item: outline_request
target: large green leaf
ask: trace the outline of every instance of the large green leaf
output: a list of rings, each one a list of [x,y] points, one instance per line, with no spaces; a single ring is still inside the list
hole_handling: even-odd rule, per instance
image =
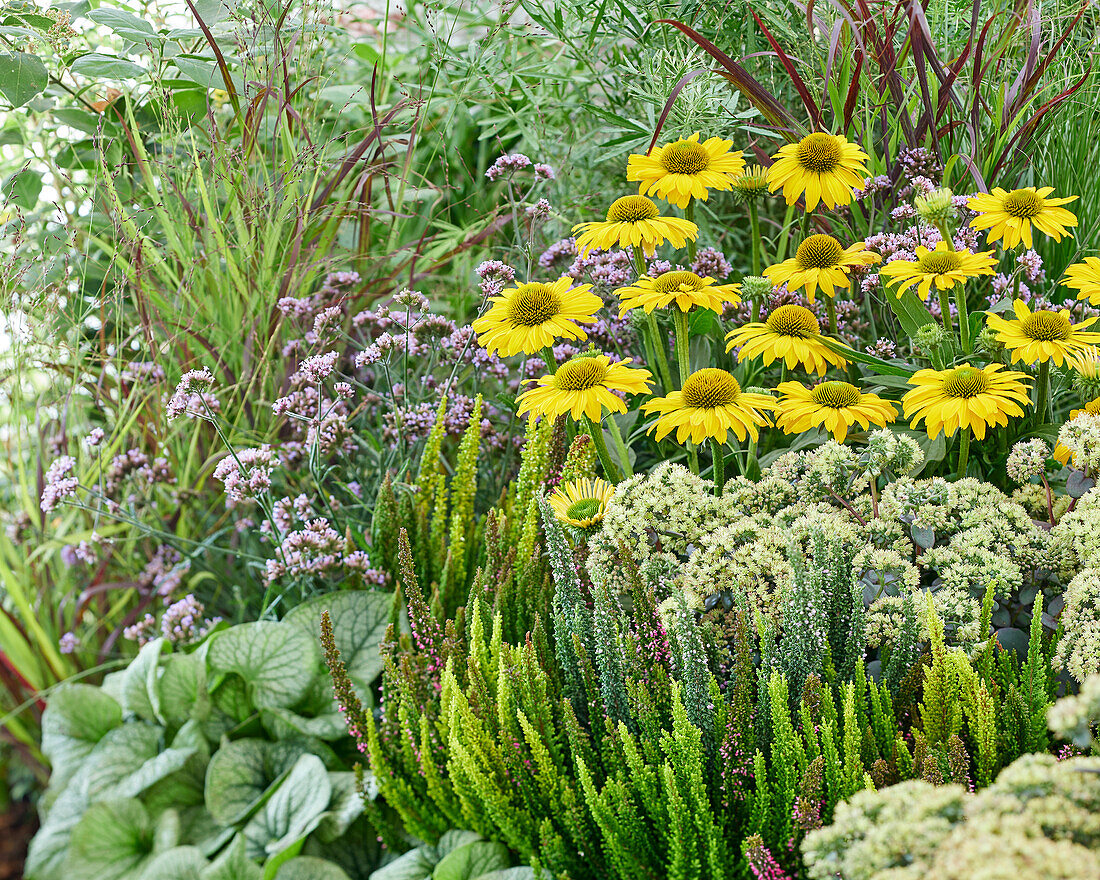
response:
[[[317,828],[317,837],[323,841],[332,841],[343,835],[351,825],[364,811],[363,803],[355,784],[355,774],[351,772],[335,772],[329,771],[328,776],[332,789],[331,800]]]
[[[125,671],[122,680],[122,701],[124,709],[150,721],[163,721],[160,711],[160,700],[158,687],[159,667],[161,654],[166,643],[162,637],[146,643]]]
[[[206,672],[204,660],[196,654],[172,654],[165,658],[157,688],[162,713],[166,721],[173,724],[182,724],[190,719],[204,721],[210,716],[211,702],[206,686]]]
[[[320,596],[293,609],[283,621],[297,626],[313,640],[319,639],[321,611],[328,610],[332,621],[335,643],[361,698],[373,703],[371,685],[381,672],[383,666],[380,647],[390,620],[393,602],[393,594],[367,591],[350,591]]]
[[[209,863],[198,848],[187,846],[181,846],[169,849],[154,857],[142,870],[139,880],[203,880],[203,871]]]
[[[42,718],[42,749],[53,769],[50,786],[59,790],[76,772],[80,764],[107,733],[122,723],[122,709],[115,700],[96,687],[83,684],[64,684],[52,692]]]
[[[316,857],[298,856],[284,863],[275,874],[275,880],[350,880],[347,874],[340,868],[331,862]]]
[[[279,782],[289,773],[304,750],[300,745],[292,743],[273,743],[258,739],[241,739],[226,744],[212,756],[207,768],[205,794],[206,805],[215,820],[224,825],[232,825],[249,817],[260,805],[271,786]]]
[[[531,867],[524,866],[516,867],[498,870],[494,870],[481,875],[473,880],[535,880],[535,874]]]
[[[233,841],[217,859],[201,873],[201,880],[262,880],[263,872],[261,868],[247,856],[245,840],[242,835],[237,835]]]
[[[435,864],[434,854],[430,847],[422,846],[407,852],[370,874],[370,880],[429,880]]]
[[[153,853],[155,836],[154,824],[145,807],[135,799],[101,801],[90,806],[74,830],[66,871],[69,880],[118,880],[134,873],[150,860]]]
[[[213,672],[236,673],[244,679],[253,703],[259,708],[290,708],[305,695],[313,678],[319,674],[321,661],[317,640],[308,636],[299,627],[272,621],[259,621],[240,625],[218,633],[212,638],[207,655],[208,669]]]
[[[109,8],[100,8],[87,13],[88,18],[110,29],[127,41],[140,44],[160,42],[163,38],[159,35],[150,23],[122,10]]]
[[[49,81],[49,76],[44,64],[37,56],[22,52],[8,53],[0,50],[0,93],[6,101],[14,107],[20,107],[28,103],[45,89]]]
[[[300,757],[289,774],[245,827],[243,831],[250,855],[256,858],[273,856],[301,840],[318,826],[331,798],[331,787],[323,762],[315,755],[307,754]]]
[[[477,841],[458,848],[445,856],[438,862],[432,874],[432,880],[473,880],[484,873],[509,867],[512,863],[508,847],[498,842]]]
[[[143,78],[146,74],[146,70],[139,65],[120,57],[93,53],[87,53],[74,60],[70,67],[71,73],[94,79],[104,80],[137,79]]]

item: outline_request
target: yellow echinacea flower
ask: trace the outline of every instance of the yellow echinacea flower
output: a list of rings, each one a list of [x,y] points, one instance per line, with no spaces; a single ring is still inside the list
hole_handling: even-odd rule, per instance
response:
[[[1100,305],[1100,258],[1094,257],[1087,257],[1083,262],[1073,264],[1067,267],[1063,284],[1067,287],[1078,291],[1076,296],[1077,300],[1087,300],[1091,305],[1096,306]]]
[[[568,412],[576,422],[586,416],[595,423],[600,423],[604,409],[614,412],[625,413],[627,409],[625,402],[614,391],[626,394],[648,393],[651,374],[648,370],[629,367],[631,358],[613,364],[606,355],[579,355],[564,363],[552,374],[545,375],[536,380],[527,380],[538,384],[519,395],[518,415],[546,416],[552,420]]]
[[[981,369],[967,363],[952,369],[939,371],[927,369],[917,371],[910,379],[909,385],[917,386],[902,398],[903,414],[913,428],[923,419],[929,438],[935,439],[941,431],[950,438],[960,429],[970,429],[978,439],[984,439],[987,426],[1007,426],[1009,416],[1020,417],[1029,400],[1026,374],[1003,370],[1002,364],[990,364]]]
[[[969,279],[984,275],[993,275],[996,261],[992,252],[974,253],[949,249],[945,241],[940,241],[932,251],[920,245],[916,249],[916,260],[893,260],[881,268],[880,275],[897,282],[895,293],[899,299],[906,290],[916,285],[918,295],[925,299],[933,287],[938,291],[950,290]]]
[[[626,249],[640,247],[647,256],[652,255],[657,247],[667,240],[676,248],[683,248],[688,240],[696,240],[699,228],[692,222],[678,217],[663,217],[653,201],[641,195],[632,195],[619,198],[609,207],[605,221],[592,221],[575,225],[572,232],[582,232],[576,239],[577,250],[585,257],[593,249],[607,250],[615,246]]]
[[[677,442],[683,444],[690,440],[698,445],[711,437],[724,444],[730,431],[742,442],[747,436],[757,441],[759,427],[769,425],[770,421],[764,411],[774,407],[774,400],[769,396],[742,391],[740,385],[729,372],[715,368],[704,368],[689,375],[681,390],[650,401],[642,407],[646,414],[659,413],[659,418],[649,430],[655,431],[658,442],[675,429]]]
[[[1059,241],[1067,232],[1068,227],[1076,226],[1078,221],[1075,215],[1061,206],[1076,200],[1077,196],[1050,199],[1054,187],[1026,187],[1008,191],[996,186],[991,193],[981,193],[968,199],[968,207],[979,214],[970,224],[974,229],[988,229],[987,239],[990,244],[1001,239],[1006,249],[1012,249],[1022,241],[1027,249],[1033,246],[1033,227]]]
[[[987,311],[987,326],[995,332],[996,338],[1012,352],[1012,363],[1021,362],[1030,365],[1052,361],[1060,367],[1065,358],[1100,342],[1100,333],[1083,329],[1095,323],[1096,317],[1087,319],[1078,324],[1072,324],[1068,310],[1037,310],[1033,313],[1022,300],[1017,300],[1012,304],[1017,320],[1007,320],[999,315]]]
[[[853,425],[858,423],[865,431],[872,425],[883,427],[898,418],[895,404],[874,394],[861,392],[856,386],[844,381],[828,381],[809,388],[798,382],[782,382],[777,389],[780,395],[776,408],[777,414],[776,425],[787,434],[797,434],[820,427],[831,432],[835,440],[842,443]]]
[[[703,308],[721,313],[726,303],[740,303],[739,286],[735,284],[719,285],[710,276],[702,277],[691,271],[674,270],[660,274],[653,278],[642,276],[633,285],[617,289],[616,294],[620,299],[620,317],[631,309],[642,308],[648,314],[656,308],[664,308],[673,303],[684,313],[695,307]]]
[[[749,323],[728,333],[726,351],[739,347],[738,362],[761,357],[765,367],[778,360],[784,363],[789,370],[801,364],[807,372],[815,371],[823,377],[830,366],[844,368],[848,362],[826,344],[827,337],[822,335],[819,320],[809,309],[799,305],[787,304],[774,309],[763,323]]]
[[[605,305],[600,297],[592,293],[590,283],[572,287],[574,280],[566,275],[552,283],[529,282],[505,290],[489,299],[492,305],[484,315],[473,322],[472,327],[478,335],[478,342],[488,351],[506,357],[522,352],[529,355],[552,345],[557,338],[585,340],[586,334],[579,324],[596,322],[595,313]]]
[[[820,289],[823,294],[833,298],[837,288],[846,289],[850,286],[849,272],[854,268],[868,266],[880,261],[879,255],[865,250],[864,242],[858,242],[845,249],[835,237],[825,234],[814,234],[805,239],[799,246],[794,257],[764,269],[764,275],[775,287],[785,283],[789,292],[804,288],[809,301],[814,303],[816,292]]]
[[[734,179],[741,175],[745,165],[740,153],[730,153],[733,141],[712,137],[700,143],[697,132],[686,139],[682,139],[655,148],[649,155],[633,154],[628,158],[627,180],[640,182],[639,192],[643,196],[655,195],[682,209],[687,207],[691,199],[707,200],[710,189],[725,191],[731,189]]]
[[[607,506],[614,494],[614,486],[603,479],[585,479],[562,484],[549,497],[548,502],[556,517],[561,523],[577,528],[589,528],[599,523],[604,517]]]
[[[803,138],[796,144],[787,144],[780,148],[768,172],[769,189],[773,192],[781,188],[787,204],[792,206],[804,194],[807,211],[812,211],[821,201],[830,208],[851,203],[853,190],[862,190],[869,174],[866,164],[869,157],[858,145],[849,143],[844,136],[815,132]]]

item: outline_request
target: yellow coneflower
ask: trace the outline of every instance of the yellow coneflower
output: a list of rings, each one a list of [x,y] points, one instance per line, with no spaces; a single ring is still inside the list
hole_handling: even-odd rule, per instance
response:
[[[586,416],[598,425],[605,409],[614,412],[626,413],[626,403],[613,391],[629,394],[648,393],[651,374],[648,370],[630,367],[631,358],[613,364],[606,355],[581,355],[562,364],[555,373],[530,381],[538,384],[519,396],[518,415],[530,414],[554,419],[569,412],[574,420],[579,421]]]
[[[1086,300],[1093,306],[1100,305],[1100,258],[1094,257],[1087,257],[1083,262],[1070,265],[1066,270],[1066,276],[1063,284],[1067,287],[1078,291],[1076,298],[1082,301]]]
[[[823,377],[830,366],[845,367],[847,362],[843,357],[830,349],[826,342],[827,337],[822,335],[819,321],[810,310],[802,306],[790,304],[778,307],[769,314],[764,322],[747,324],[728,333],[726,351],[739,347],[738,358],[739,362],[761,356],[765,367],[777,360],[782,361],[789,370],[801,364],[807,372],[815,371]]]
[[[1071,322],[1069,311],[1064,309],[1059,311],[1037,310],[1033,313],[1021,299],[1013,302],[1016,320],[1007,320],[996,314],[987,312],[987,326],[995,332],[997,340],[1003,343],[1012,353],[1012,363],[1021,362],[1030,365],[1052,361],[1060,367],[1066,357],[1100,342],[1100,333],[1084,330],[1095,322],[1097,318],[1089,318],[1076,325]]]
[[[598,479],[583,479],[565,484],[556,489],[549,497],[548,502],[557,519],[564,524],[577,528],[589,528],[599,523],[604,517],[607,506],[614,494],[614,486],[606,481]]]
[[[733,181],[733,194],[738,201],[748,204],[753,203],[768,194],[768,170],[762,166],[754,164],[746,167],[743,173]]]
[[[700,276],[690,271],[675,270],[663,273],[653,278],[642,276],[633,285],[617,289],[616,294],[620,299],[620,317],[632,308],[642,308],[648,314],[656,308],[664,308],[674,302],[680,310],[686,312],[695,306],[721,313],[726,303],[736,304],[740,302],[740,290],[737,284],[718,285],[714,278]]]
[[[1100,416],[1100,397],[1086,403],[1083,408],[1072,410],[1067,421],[1071,421],[1075,419],[1083,413],[1085,413],[1096,416]],[[1053,457],[1064,466],[1068,464],[1071,456],[1071,451],[1061,443],[1056,443],[1053,453]]]
[[[770,421],[764,412],[774,406],[774,400],[769,396],[742,391],[740,385],[729,372],[715,368],[704,368],[689,375],[681,390],[646,403],[642,408],[646,414],[657,413],[661,415],[649,430],[655,431],[658,442],[675,428],[677,442],[682,444],[690,440],[698,445],[710,437],[724,444],[730,431],[742,442],[747,436],[757,441],[759,427],[769,425]]]
[[[606,221],[592,221],[575,225],[572,232],[582,231],[576,239],[576,248],[584,257],[593,249],[607,250],[614,246],[626,249],[640,246],[646,255],[653,255],[657,246],[668,240],[675,248],[683,248],[688,240],[695,240],[699,228],[691,221],[674,217],[662,217],[656,204],[645,196],[632,195],[617,199],[608,209]]]
[[[552,345],[556,338],[585,339],[587,334],[578,324],[596,322],[595,313],[604,306],[602,299],[591,292],[590,283],[571,288],[574,279],[564,276],[554,283],[528,282],[506,290],[488,300],[493,304],[485,314],[473,322],[472,327],[478,334],[478,342],[490,352],[505,357],[521,352],[531,354]]]
[[[883,427],[898,418],[895,404],[874,394],[861,392],[856,386],[844,381],[827,381],[810,389],[798,382],[782,382],[777,389],[780,395],[776,408],[778,414],[776,425],[787,434],[799,434],[816,427],[822,427],[831,432],[836,442],[844,442],[851,426],[858,423],[865,431],[872,425]]]
[[[768,172],[769,189],[773,192],[782,188],[787,205],[794,205],[801,196],[805,195],[807,211],[812,211],[820,201],[831,208],[851,203],[853,190],[862,190],[869,174],[866,164],[869,157],[858,145],[849,143],[844,136],[817,132],[804,137],[796,144],[787,144],[780,148]]]
[[[680,208],[686,208],[692,198],[706,201],[710,190],[730,190],[733,179],[741,174],[745,164],[741,153],[731,153],[732,140],[725,140],[715,137],[699,142],[700,135],[697,131],[693,136],[657,147],[648,155],[632,154],[628,158],[627,180],[640,182],[639,192],[642,196],[655,195]]]
[[[809,302],[814,302],[816,293],[819,288],[823,294],[833,297],[837,288],[847,289],[850,285],[849,274],[852,268],[872,265],[880,260],[879,255],[865,250],[865,243],[858,242],[846,248],[833,236],[822,234],[814,234],[805,239],[799,246],[794,257],[764,269],[764,276],[774,285],[786,284],[788,290],[794,291],[804,287]]]
[[[1022,241],[1027,248],[1033,247],[1032,226],[1058,241],[1067,233],[1067,228],[1078,225],[1076,216],[1061,206],[1076,200],[1077,196],[1049,199],[1054,187],[1026,187],[1008,191],[996,186],[991,193],[982,193],[968,199],[968,207],[979,214],[970,224],[974,229],[988,229],[988,243],[1003,239],[1003,247],[1012,249]]]
[[[893,260],[880,269],[880,275],[898,282],[894,291],[899,299],[907,289],[917,284],[919,296],[925,299],[933,286],[938,290],[950,290],[968,279],[984,275],[993,275],[996,261],[992,252],[974,253],[949,249],[945,241],[940,241],[932,251],[920,245],[916,249],[916,260]]]
[[[904,396],[902,402],[904,417],[911,420],[910,426],[915,428],[922,419],[929,437],[935,439],[941,431],[949,438],[960,429],[970,429],[979,440],[985,437],[987,426],[1007,426],[1008,417],[1020,417],[1029,400],[1026,374],[1004,370],[1002,364],[990,364],[983,368],[972,366],[967,363],[952,369],[940,371],[928,369],[918,371],[910,378],[910,384],[916,387]]]

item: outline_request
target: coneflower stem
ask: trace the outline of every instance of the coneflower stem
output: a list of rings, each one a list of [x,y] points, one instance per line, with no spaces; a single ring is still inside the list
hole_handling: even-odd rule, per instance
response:
[[[697,240],[694,238],[689,238],[687,242],[688,255],[691,263],[693,266],[697,253]],[[694,216],[695,212],[694,208],[695,202],[694,198],[689,197],[688,203],[684,211],[684,218],[690,222],[694,222]]]
[[[655,314],[651,310],[646,317],[646,326],[647,334],[656,359],[655,367],[666,394],[671,392],[674,388],[671,381],[671,374],[666,353],[666,347],[661,338]],[[633,250],[636,273],[639,280],[646,275],[646,265],[644,255],[640,246],[634,246]]]
[[[959,283],[955,289],[955,301],[958,313],[960,329],[960,337],[962,348],[964,354],[970,354],[972,345],[971,340],[969,318],[966,296],[966,283]]]
[[[961,479],[965,477],[967,468],[971,434],[969,426],[960,428],[960,439],[957,478]]]
[[[948,337],[953,336],[953,326],[950,311],[950,299],[947,291],[943,289],[937,289],[941,312],[941,316],[943,328]]]
[[[628,478],[633,476],[632,468],[630,464],[629,453],[620,429],[615,419],[613,414],[609,414],[608,421],[610,431],[616,450],[621,462],[621,469],[624,476]]]
[[[604,439],[601,427],[585,415],[584,422],[596,448],[597,454],[605,472],[607,479],[613,483],[621,482],[621,474],[613,462]]]
[[[544,346],[542,352],[547,368],[550,374],[556,374],[557,368],[557,362],[551,346]]]
[[[676,353],[678,362],[680,383],[681,389],[691,373],[689,348],[690,328],[689,313],[676,308],[674,310],[675,321]]]
[[[1036,399],[1035,404],[1038,423],[1042,424],[1046,422],[1047,409],[1049,396],[1050,376],[1050,362],[1048,360],[1040,363],[1038,376],[1036,386]]]
[[[724,453],[721,446],[717,440],[712,437],[710,442],[713,460],[713,479],[715,486],[715,493],[717,497],[722,495],[725,480]]]
[[[750,201],[749,206],[750,226],[752,242],[752,274],[755,276],[760,276],[762,255],[762,242],[760,238],[760,233],[758,211],[755,201]],[[754,321],[758,319],[758,309],[753,318]]]
[[[829,324],[830,335],[835,337],[837,333],[837,322],[835,301],[833,296],[826,296],[826,306]]]

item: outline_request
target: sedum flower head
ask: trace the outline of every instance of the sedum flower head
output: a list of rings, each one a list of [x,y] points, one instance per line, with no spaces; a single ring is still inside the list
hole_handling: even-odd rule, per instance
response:
[[[1047,460],[1051,453],[1049,445],[1038,437],[1031,440],[1018,442],[1013,446],[1006,463],[1006,469],[1009,476],[1013,481],[1019,484],[1027,483],[1033,478],[1042,475],[1045,470]]]

